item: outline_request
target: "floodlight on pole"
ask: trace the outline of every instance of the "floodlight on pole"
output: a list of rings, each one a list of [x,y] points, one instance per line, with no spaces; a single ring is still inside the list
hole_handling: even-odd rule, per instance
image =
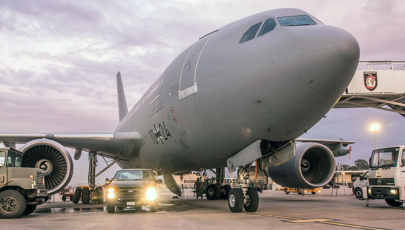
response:
[[[375,149],[377,149],[376,139],[376,135],[377,133],[380,129],[380,125],[378,124],[372,124],[370,127],[370,131],[372,131],[375,135]]]

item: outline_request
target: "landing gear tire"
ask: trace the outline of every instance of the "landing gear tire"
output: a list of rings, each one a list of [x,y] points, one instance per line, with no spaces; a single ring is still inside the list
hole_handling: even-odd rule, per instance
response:
[[[75,190],[74,195],[72,201],[74,204],[77,204],[79,201],[81,197],[82,189],[79,187],[78,186]]]
[[[104,195],[103,188],[101,187],[96,187],[95,191],[97,192],[97,200],[99,204],[105,203],[104,202]]]
[[[259,204],[259,198],[258,193],[256,188],[251,188],[249,187],[246,198],[246,202],[244,205],[244,209],[248,212],[256,212],[258,208]]]
[[[398,207],[402,205],[402,202],[399,202],[392,199],[385,199],[386,202],[389,206],[394,207]]]
[[[73,201],[73,196],[69,196],[70,201]]]
[[[358,188],[357,187],[354,191],[355,196],[358,200],[359,199],[363,198],[363,194],[362,189]]]
[[[316,194],[316,192],[311,192],[312,194]]]
[[[285,192],[284,190],[285,194],[289,194],[289,193],[286,189]]]
[[[6,219],[9,218],[17,218],[21,216],[25,211],[27,206],[26,201],[23,195],[19,192],[15,190],[6,190],[0,193],[0,218]]]
[[[108,213],[114,213],[115,211],[115,206],[107,204],[107,208],[106,208]]]
[[[229,194],[228,199],[228,203],[229,209],[233,212],[237,213],[242,212],[244,205],[244,195],[242,190],[240,189],[232,189]]]
[[[227,184],[223,186],[224,191],[225,192],[221,194],[221,199],[228,199],[229,193],[231,190],[232,189],[230,185]]]
[[[90,192],[89,188],[85,187],[82,190],[82,203],[85,204],[89,204],[90,202]]]
[[[214,184],[210,184],[212,185],[209,185],[207,189],[206,194],[207,199],[212,200],[218,200],[220,198],[221,192],[220,188],[216,185]]]
[[[26,209],[22,215],[28,215],[34,212],[37,206],[38,205],[27,205]]]
[[[64,203],[66,200],[66,196],[62,196],[62,198],[61,198]]]

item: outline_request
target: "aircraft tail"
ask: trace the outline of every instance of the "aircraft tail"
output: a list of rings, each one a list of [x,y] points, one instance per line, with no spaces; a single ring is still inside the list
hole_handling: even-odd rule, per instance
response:
[[[119,121],[123,121],[121,120],[127,115],[128,111],[125,95],[122,82],[121,75],[119,71],[117,74],[117,89],[118,99],[119,117]]]

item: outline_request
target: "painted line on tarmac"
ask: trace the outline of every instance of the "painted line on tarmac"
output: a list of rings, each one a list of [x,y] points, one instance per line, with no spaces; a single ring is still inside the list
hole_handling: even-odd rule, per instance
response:
[[[269,217],[287,220],[287,222],[294,223],[316,223],[332,225],[344,227],[354,228],[356,229],[377,230],[389,230],[389,229],[373,227],[357,225],[348,224],[336,222],[328,219],[306,219],[293,217],[276,215],[260,213],[255,213],[243,212],[239,214],[253,215],[260,216]],[[219,208],[207,206],[199,205],[193,205],[195,204],[189,206],[193,206],[203,208],[216,210],[223,211],[230,211],[227,209]]]

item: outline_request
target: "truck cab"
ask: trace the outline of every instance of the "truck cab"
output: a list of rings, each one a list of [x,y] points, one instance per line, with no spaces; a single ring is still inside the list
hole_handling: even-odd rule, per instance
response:
[[[0,148],[0,218],[16,218],[22,215],[29,215],[35,210],[37,205],[45,202],[48,198],[47,190],[45,189],[44,180],[44,175],[42,170],[37,168],[26,168],[22,167],[23,157],[24,157],[23,153],[11,148]]]
[[[369,162],[369,174],[368,183],[369,181],[368,196],[372,199],[384,199],[389,206],[394,207],[398,207],[402,205],[405,200],[405,146],[403,145],[398,146],[383,148],[375,150],[373,152]]]

